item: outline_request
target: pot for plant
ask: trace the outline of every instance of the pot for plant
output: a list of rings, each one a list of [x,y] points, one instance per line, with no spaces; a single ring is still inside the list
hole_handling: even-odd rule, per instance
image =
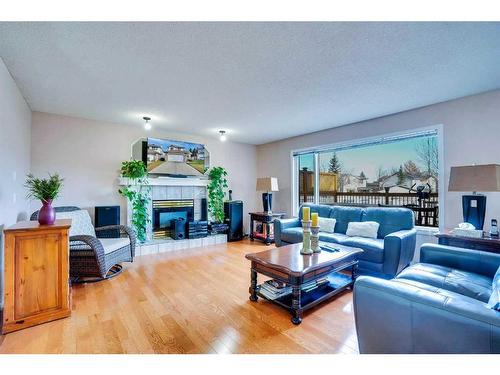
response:
[[[56,217],[55,209],[52,205],[52,201],[51,199],[49,200],[43,200],[42,203],[42,208],[39,210],[38,219],[39,224],[44,225],[53,225],[55,221]]]

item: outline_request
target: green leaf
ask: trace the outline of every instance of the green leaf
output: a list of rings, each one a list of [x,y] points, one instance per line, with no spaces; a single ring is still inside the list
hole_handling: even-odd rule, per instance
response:
[[[227,176],[227,171],[222,167],[212,167],[208,172],[208,177],[211,179],[207,187],[208,191],[208,196],[209,200],[208,205],[209,211],[216,222],[223,222],[225,217],[224,210],[224,204],[225,190],[228,186],[227,180],[225,176]]]
[[[147,206],[149,202],[148,193],[150,189],[147,178],[147,170],[145,165],[140,159],[121,162],[121,175],[129,179],[130,184],[123,188],[117,191],[128,200],[132,207],[132,216],[131,221],[136,233],[137,238],[140,242],[144,242],[146,239],[146,232],[147,224],[151,221],[148,214]]]
[[[34,177],[34,175],[30,173],[28,175],[24,186],[28,189],[27,196],[28,199],[38,199],[42,201],[53,200],[57,198],[63,185],[63,180],[57,173],[53,175],[49,174],[49,179],[41,179]]]

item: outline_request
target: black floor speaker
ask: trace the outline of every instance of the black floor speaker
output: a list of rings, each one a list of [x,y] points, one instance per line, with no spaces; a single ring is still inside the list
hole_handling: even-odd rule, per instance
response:
[[[171,220],[171,236],[174,240],[178,240],[185,239],[186,237],[186,223],[185,219],[181,218]]]
[[[225,221],[229,227],[227,236],[229,241],[237,241],[243,239],[243,201],[228,201],[224,203]]]
[[[208,211],[207,200],[206,198],[202,198],[201,201],[201,215],[200,220],[203,221],[207,221],[208,219]]]
[[[110,225],[120,225],[120,206],[95,206],[94,219],[95,227],[97,228]],[[120,229],[106,231],[105,236],[110,237],[120,237]]]

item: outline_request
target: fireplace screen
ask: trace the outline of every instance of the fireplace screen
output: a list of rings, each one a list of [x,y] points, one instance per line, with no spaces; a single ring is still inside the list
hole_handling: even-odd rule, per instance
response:
[[[171,237],[172,224],[172,220],[180,219],[184,219],[186,223],[193,221],[194,211],[194,200],[153,200],[153,238],[162,238]]]
[[[181,219],[185,220],[187,223],[187,217],[188,215],[186,211],[182,211],[180,212],[160,212],[159,215],[159,228],[162,229],[169,228],[172,220]]]

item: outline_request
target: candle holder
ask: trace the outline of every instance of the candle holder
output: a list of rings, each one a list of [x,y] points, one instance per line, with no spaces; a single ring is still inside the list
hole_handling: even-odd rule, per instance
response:
[[[311,225],[312,221],[308,221],[302,220],[303,232],[303,245],[301,250],[300,253],[304,255],[311,255],[313,254],[313,250],[311,248]]]
[[[321,251],[321,249],[319,245],[319,236],[320,226],[311,226],[311,248],[314,253],[320,253]]]

